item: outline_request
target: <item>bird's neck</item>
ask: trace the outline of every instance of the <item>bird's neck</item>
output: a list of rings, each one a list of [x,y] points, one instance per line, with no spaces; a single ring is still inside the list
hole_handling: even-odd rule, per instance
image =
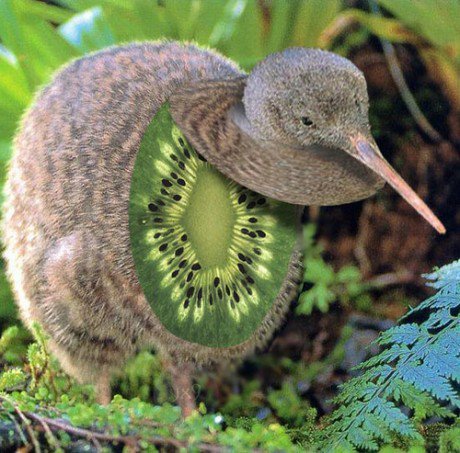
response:
[[[242,132],[229,116],[229,111],[240,102],[243,96],[246,76],[225,80],[216,80],[197,82],[180,90],[170,98],[171,113],[174,120],[195,148],[201,154],[211,163],[216,166],[234,155],[242,138]]]
[[[322,147],[300,148],[284,144],[263,140],[254,133],[244,113],[242,102],[246,79],[245,75],[234,79],[198,82],[180,90],[170,98],[171,113],[174,120],[190,142],[201,155],[226,176],[244,186],[266,196],[294,204],[307,205],[326,205],[346,203],[364,198],[374,193],[375,182],[369,170],[342,151]]]
[[[242,76],[234,79],[198,82],[181,90],[170,98],[171,113],[173,118],[194,148],[222,173],[246,187],[268,196],[279,199],[285,198],[286,194],[278,193],[277,184],[273,184],[274,179],[284,178],[289,179],[290,171],[282,165],[275,147],[262,146],[253,135],[244,113],[242,101],[246,78]]]

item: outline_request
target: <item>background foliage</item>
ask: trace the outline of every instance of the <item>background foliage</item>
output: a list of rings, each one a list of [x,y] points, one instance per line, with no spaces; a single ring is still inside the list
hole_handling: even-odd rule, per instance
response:
[[[322,46],[350,58],[366,73],[371,99],[371,122],[379,144],[390,161],[433,206],[449,229],[445,238],[436,237],[388,188],[371,200],[342,207],[311,209],[305,212],[306,267],[302,294],[293,308],[289,320],[266,353],[245,362],[239,369],[200,375],[197,385],[202,415],[183,423],[179,420],[168,382],[155,355],[146,350],[131,361],[114,385],[120,395],[107,410],[92,404],[91,389],[78,387],[61,374],[44,347],[39,330],[34,343],[22,328],[6,328],[19,323],[5,275],[0,269],[0,328],[4,334],[0,343],[0,391],[6,419],[10,425],[0,426],[0,433],[13,431],[21,439],[33,439],[26,428],[16,429],[20,413],[67,421],[89,430],[110,428],[111,439],[92,440],[67,434],[38,433],[36,440],[58,447],[83,441],[93,449],[127,433],[127,418],[135,427],[140,447],[147,448],[146,438],[159,447],[189,447],[205,449],[216,444],[238,447],[239,451],[252,448],[292,450],[310,448],[318,440],[317,417],[331,412],[333,406],[327,399],[336,395],[337,385],[357,373],[350,369],[367,357],[364,347],[426,293],[418,274],[459,257],[459,219],[455,212],[455,189],[460,183],[457,145],[460,141],[459,111],[460,35],[460,2],[456,0],[377,0],[385,15],[370,14],[368,2],[348,0],[61,0],[0,0],[0,181],[4,181],[13,138],[23,112],[32,101],[35,91],[48,82],[56,69],[72,59],[107,46],[135,40],[180,39],[216,48],[248,70],[265,55],[292,46]],[[391,79],[377,37],[395,43],[400,64],[417,102],[443,139],[434,144],[416,126]],[[412,436],[416,444],[441,445],[445,452],[459,449],[457,432],[443,425],[423,432],[425,440]],[[392,436],[376,436],[377,444],[388,443],[407,449],[412,442]],[[416,418],[432,396],[411,394],[416,404]],[[357,438],[347,440],[349,446],[367,446]],[[376,343],[369,350],[376,354],[380,349]],[[371,365],[382,365],[376,357]],[[152,424],[143,426],[145,418]]]

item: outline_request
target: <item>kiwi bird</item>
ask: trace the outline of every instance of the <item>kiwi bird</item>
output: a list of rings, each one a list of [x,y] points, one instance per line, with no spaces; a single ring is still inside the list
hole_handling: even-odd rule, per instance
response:
[[[99,402],[110,402],[110,377],[140,347],[155,347],[170,371],[177,400],[186,416],[195,408],[190,379],[196,367],[242,357],[265,345],[283,319],[290,301],[295,297],[301,271],[299,256],[299,205],[337,205],[370,197],[387,181],[441,233],[444,226],[384,159],[372,137],[368,119],[368,97],[364,76],[348,59],[317,49],[294,48],[266,57],[247,75],[233,62],[213,51],[175,42],[133,44],[111,48],[77,59],[58,72],[39,94],[24,117],[16,138],[7,182],[3,230],[7,267],[22,317],[27,325],[37,321],[48,335],[50,348],[66,372],[83,382],[94,383]]]

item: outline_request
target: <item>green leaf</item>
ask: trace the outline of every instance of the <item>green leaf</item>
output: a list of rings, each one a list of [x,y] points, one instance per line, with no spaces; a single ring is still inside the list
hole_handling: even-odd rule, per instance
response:
[[[379,3],[396,17],[409,28],[429,41],[435,46],[444,48],[449,53],[460,56],[460,27],[459,23],[460,11],[460,2],[457,0],[444,0],[442,1],[434,0],[412,1],[402,0],[379,0]]]
[[[112,45],[116,43],[116,39],[109,24],[106,19],[102,8],[95,7],[75,15],[68,21],[59,27],[59,34],[68,42],[81,52],[84,53],[100,49]]]
[[[3,0],[0,4],[0,37],[3,43],[16,57],[25,74],[31,91],[38,85],[47,81],[54,70],[71,58],[77,55],[76,51],[59,35],[50,23],[38,17],[28,10],[22,10],[19,3],[12,0]]]
[[[235,32],[236,27],[243,14],[248,5],[248,0],[231,0],[226,3],[219,20],[217,20],[209,37],[209,45],[217,47],[223,45],[231,39]]]
[[[60,24],[66,21],[72,16],[72,12],[64,8],[57,6],[34,0],[15,0],[19,13],[26,13],[49,22]]]
[[[455,338],[460,337],[460,316],[457,308],[460,304],[460,260],[442,268],[428,277],[438,280],[432,285],[438,289],[438,293],[421,304],[402,319],[401,324],[388,330],[375,342],[385,349],[381,353],[360,365],[358,369],[365,370],[363,374],[345,383],[334,401],[339,407],[329,417],[330,423],[324,430],[324,436],[319,445],[321,451],[332,451],[347,443],[357,448],[376,450],[381,446],[382,441],[389,442],[388,433],[391,433],[392,442],[404,440],[409,443],[422,443],[423,439],[418,432],[421,422],[429,416],[437,416],[447,419],[455,415],[444,406],[446,402],[456,407],[460,407],[459,387],[452,384],[460,380],[460,358],[459,349],[455,347]],[[414,416],[409,418],[395,403],[402,403],[414,412]],[[417,319],[417,312],[423,312],[419,324],[407,323],[408,317]],[[431,329],[433,317],[437,320],[436,329]],[[443,299],[442,305],[437,303],[438,297]]]
[[[293,34],[291,40],[290,45],[310,47],[317,47],[321,34],[337,15],[341,7],[341,0],[309,0],[300,2],[296,14],[296,20],[293,26]]]

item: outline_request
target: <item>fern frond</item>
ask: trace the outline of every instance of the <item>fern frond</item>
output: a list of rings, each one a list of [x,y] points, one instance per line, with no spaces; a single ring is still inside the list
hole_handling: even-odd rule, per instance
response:
[[[381,334],[376,342],[384,349],[376,356],[356,367],[364,372],[360,376],[350,380],[342,386],[341,391],[334,401],[339,407],[329,417],[330,424],[325,428],[323,440],[318,447],[322,451],[339,451],[343,447],[374,451],[396,438],[423,443],[423,438],[419,431],[421,422],[429,416],[448,418],[456,416],[450,409],[457,411],[460,407],[459,385],[460,381],[460,260],[425,276],[438,292],[403,317],[398,325]]]

